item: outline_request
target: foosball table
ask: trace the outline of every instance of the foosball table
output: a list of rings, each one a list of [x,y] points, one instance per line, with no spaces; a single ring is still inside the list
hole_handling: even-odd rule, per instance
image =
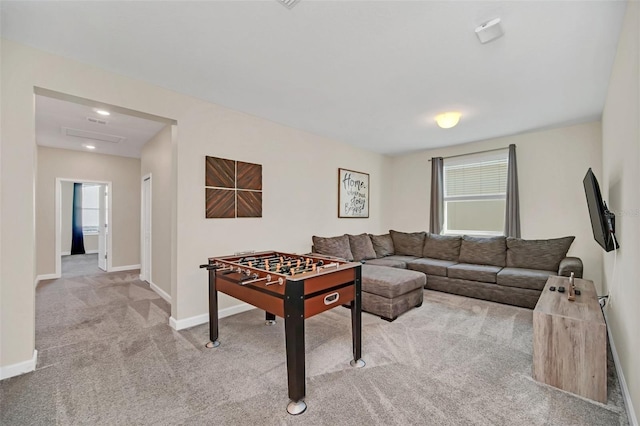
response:
[[[257,253],[245,253],[208,259],[208,264],[200,266],[209,270],[209,295],[210,341],[206,346],[212,348],[219,346],[218,335],[218,309],[217,292],[219,291],[265,311],[267,325],[275,324],[276,316],[284,318],[289,401],[287,408],[289,414],[300,414],[306,410],[305,395],[305,341],[304,320],[320,313],[341,305],[349,305],[351,312],[353,367],[362,367],[366,364],[361,358],[361,264],[314,255],[309,256],[270,251]]]

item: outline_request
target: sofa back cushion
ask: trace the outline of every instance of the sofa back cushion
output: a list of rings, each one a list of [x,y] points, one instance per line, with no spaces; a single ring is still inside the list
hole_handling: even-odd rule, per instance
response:
[[[459,262],[482,265],[491,265],[504,267],[506,264],[506,239],[504,236],[488,237],[474,237],[464,235],[462,239],[460,251]]]
[[[351,252],[353,256],[353,261],[358,261],[370,259],[373,259],[377,257],[376,252],[370,238],[368,234],[365,233],[357,235],[351,235],[347,234],[348,236]]]
[[[426,235],[422,257],[429,258],[452,261],[458,261],[460,253],[461,242],[462,240],[460,236],[446,235],[442,235],[429,233]]]
[[[560,263],[565,257],[571,245],[575,238],[574,236],[561,237],[563,238],[540,240],[527,240],[509,237],[506,241],[507,245],[507,267],[513,267],[551,271],[558,271]]]
[[[390,234],[393,241],[395,253],[397,255],[404,255],[422,257],[424,243],[426,232],[421,232],[407,233],[390,230]]]
[[[351,250],[348,236],[345,233],[345,235],[333,237],[323,237],[313,236],[312,238],[315,252],[317,253],[344,259],[348,261],[353,261],[353,256]]]
[[[393,241],[390,234],[376,235],[369,234],[369,236],[376,254],[377,259],[395,254],[394,246]]]

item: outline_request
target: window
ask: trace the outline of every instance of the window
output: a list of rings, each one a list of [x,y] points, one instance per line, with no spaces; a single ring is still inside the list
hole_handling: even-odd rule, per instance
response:
[[[99,190],[100,186],[95,184],[82,184],[82,214],[83,234],[97,234],[99,231]]]
[[[468,155],[444,160],[444,234],[503,235],[504,231],[508,161],[508,150]]]

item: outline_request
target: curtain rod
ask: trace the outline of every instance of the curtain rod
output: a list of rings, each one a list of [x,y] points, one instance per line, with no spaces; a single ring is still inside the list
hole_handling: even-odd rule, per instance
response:
[[[491,149],[487,150],[469,153],[463,154],[454,155],[445,157],[441,157],[444,159],[454,158],[464,156],[470,155],[479,154],[496,151],[507,149],[509,148],[508,145],[507,147]],[[430,162],[431,160],[432,159],[427,160]]]

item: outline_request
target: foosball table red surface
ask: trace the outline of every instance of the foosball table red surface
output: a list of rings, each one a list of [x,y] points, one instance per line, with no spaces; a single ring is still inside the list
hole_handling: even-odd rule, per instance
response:
[[[209,294],[210,342],[205,346],[212,348],[219,346],[218,335],[218,309],[217,292],[219,291],[265,311],[267,325],[275,324],[276,316],[284,318],[288,385],[290,402],[287,407],[289,414],[300,414],[305,411],[305,361],[304,320],[320,313],[341,305],[348,305],[351,311],[353,360],[350,365],[362,368],[365,364],[361,357],[361,264],[315,255],[301,255],[272,251],[256,253],[246,253],[230,256],[208,258],[208,264],[200,266],[209,270]]]

